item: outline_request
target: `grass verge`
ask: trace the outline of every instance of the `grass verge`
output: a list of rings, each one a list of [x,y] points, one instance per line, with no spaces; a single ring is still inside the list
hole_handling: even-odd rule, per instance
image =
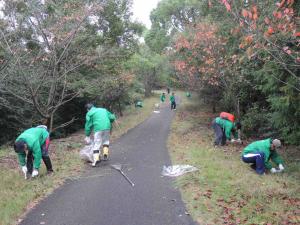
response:
[[[84,169],[84,163],[80,160],[79,153],[80,150],[83,146],[84,132],[80,131],[66,138],[62,139],[53,140],[50,147],[50,155],[55,172],[53,176],[46,176],[45,166],[42,164],[40,172],[40,176],[36,179],[24,180],[19,168],[18,169],[17,156],[10,147],[2,147],[0,150],[0,175],[1,179],[0,184],[0,225],[16,224],[21,221],[20,217],[37,203],[41,199],[52,192],[57,187],[62,184],[68,178],[78,174]],[[125,110],[123,117],[118,119],[118,126],[113,129],[112,141],[145,120],[152,113],[154,104],[160,100],[156,93],[153,97],[145,99],[143,108],[130,107]]]
[[[182,97],[182,101],[172,125],[172,130],[168,141],[168,145],[173,164],[188,164],[193,165],[199,168],[198,172],[187,174],[176,179],[175,185],[180,189],[189,212],[198,223],[210,225],[217,224],[241,224],[245,225],[249,224],[268,225],[293,225],[300,224],[300,149],[290,146],[285,148],[280,152],[286,163],[286,171],[281,174],[269,174],[261,176],[255,174],[249,166],[240,160],[240,154],[244,146],[229,144],[222,148],[215,149],[212,147],[213,139],[213,132],[209,124],[216,115],[211,114],[206,106],[199,104],[200,100],[193,98],[187,101],[186,97]]]

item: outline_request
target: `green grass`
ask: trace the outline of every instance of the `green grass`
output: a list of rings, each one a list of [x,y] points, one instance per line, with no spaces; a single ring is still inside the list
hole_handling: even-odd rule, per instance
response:
[[[300,154],[299,150],[291,146],[285,148],[282,154],[287,166],[285,173],[273,175],[269,174],[263,176],[259,176],[251,170],[249,166],[240,160],[240,153],[244,146],[230,144],[225,147],[215,149],[212,147],[213,139],[213,134],[212,129],[208,126],[210,122],[215,115],[211,114],[205,105],[199,104],[200,100],[193,98],[189,100],[182,96],[183,101],[181,105],[178,109],[176,117],[172,125],[172,130],[169,140],[169,150],[174,164],[190,164],[199,168],[198,172],[187,174],[177,179],[175,183],[180,189],[189,211],[195,220],[202,224],[281,224],[299,224],[300,220],[300,169],[299,160]]]
[[[53,140],[50,147],[50,155],[55,173],[53,176],[46,176],[45,166],[42,164],[40,172],[40,176],[36,179],[24,180],[19,168],[18,169],[17,157],[12,149],[4,146],[0,150],[0,175],[1,179],[0,184],[0,225],[17,224],[17,218],[21,218],[23,214],[41,199],[53,191],[57,187],[62,184],[68,178],[74,176],[78,176],[79,173],[84,170],[84,163],[80,160],[79,153],[80,150],[83,146],[84,132],[81,131],[63,139]],[[152,113],[155,103],[159,101],[159,97],[156,93],[153,97],[145,99],[143,108],[138,108],[130,107],[124,112],[124,116],[118,119],[119,127],[115,127],[113,132],[112,139],[113,140],[145,120]]]

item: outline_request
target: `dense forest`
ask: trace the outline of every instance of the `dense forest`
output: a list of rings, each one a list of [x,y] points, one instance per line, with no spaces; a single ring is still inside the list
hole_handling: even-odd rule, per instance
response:
[[[53,135],[59,137],[81,128],[84,120],[84,104],[93,101],[96,105],[106,107],[121,116],[125,107],[150,95],[153,89],[169,86],[195,92],[214,110],[224,110],[235,113],[243,125],[243,133],[248,136],[263,137],[276,136],[291,144],[300,144],[300,31],[299,26],[300,2],[291,0],[273,1],[240,0],[236,1],[224,0],[162,0],[151,14],[152,27],[148,30],[141,24],[132,20],[132,0],[12,0],[2,1],[0,19],[0,143],[5,143],[14,139],[17,133],[26,128],[42,123],[48,125]]]

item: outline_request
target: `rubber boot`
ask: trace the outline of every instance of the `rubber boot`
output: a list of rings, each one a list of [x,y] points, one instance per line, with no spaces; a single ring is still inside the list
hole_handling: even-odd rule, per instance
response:
[[[49,156],[42,156],[43,162],[45,163],[47,170],[47,174],[51,174],[53,172],[52,165],[51,161]]]
[[[104,146],[103,149],[103,160],[106,161],[108,160],[109,152],[109,147],[108,146]]]
[[[99,150],[97,150],[93,152],[93,161],[92,165],[94,168],[99,160],[100,162],[100,157]]]

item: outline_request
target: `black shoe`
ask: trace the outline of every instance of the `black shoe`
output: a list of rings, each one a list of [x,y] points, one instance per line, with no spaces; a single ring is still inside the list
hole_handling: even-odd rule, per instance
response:
[[[108,159],[108,155],[103,155],[103,161],[107,161]]]
[[[250,167],[254,170],[256,170],[256,164],[251,164]]]
[[[47,176],[51,176],[55,173],[54,172],[53,170],[49,170],[48,172],[47,170]]]

